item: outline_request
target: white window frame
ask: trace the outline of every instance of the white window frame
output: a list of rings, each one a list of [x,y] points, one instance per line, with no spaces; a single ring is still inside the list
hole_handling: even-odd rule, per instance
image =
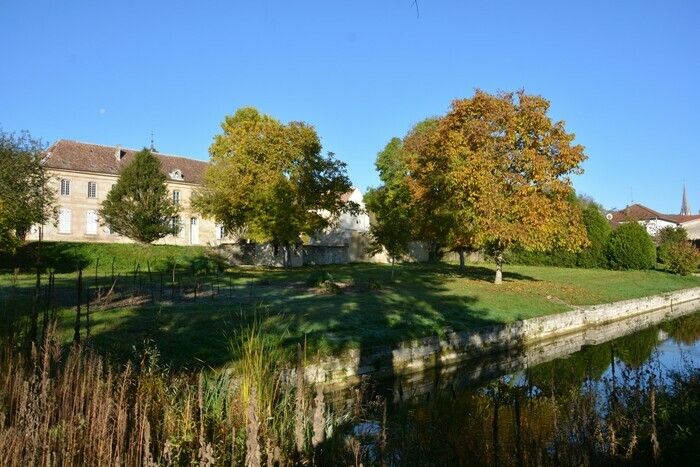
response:
[[[180,203],[180,194],[181,194],[179,190],[173,190],[172,196],[173,202],[174,204],[179,205]]]
[[[97,235],[99,227],[99,219],[97,211],[91,210],[86,212],[85,235]]]
[[[66,208],[59,209],[58,224],[58,233],[63,234],[70,234],[72,231],[72,213],[70,209]]]
[[[93,198],[97,198],[97,185],[96,181],[88,181],[87,188],[87,197],[92,199]]]
[[[61,196],[70,196],[70,187],[71,189],[70,183],[70,179],[66,179],[64,178],[60,180],[60,192]]]
[[[225,238],[225,230],[223,225],[218,223],[215,226],[215,236],[216,240],[221,240]]]

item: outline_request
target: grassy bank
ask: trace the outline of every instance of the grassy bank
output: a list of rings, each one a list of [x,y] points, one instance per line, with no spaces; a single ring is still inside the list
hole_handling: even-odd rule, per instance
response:
[[[150,276],[143,272],[116,277],[117,289],[123,288],[122,297],[98,308],[93,302],[90,318],[90,344],[120,359],[128,358],[143,347],[157,347],[164,361],[179,366],[219,366],[237,357],[229,348],[227,338],[255,315],[262,316],[264,331],[290,349],[305,341],[310,354],[335,354],[351,348],[365,348],[443,333],[447,328],[458,331],[566,311],[575,306],[597,304],[651,295],[700,285],[700,278],[677,276],[658,271],[614,271],[507,265],[502,286],[492,284],[493,266],[489,264],[472,264],[463,271],[450,264],[406,264],[398,266],[394,280],[390,280],[390,268],[384,265],[351,264],[323,268],[337,286],[331,289],[309,285],[309,280],[319,269],[303,268],[286,271],[266,269],[232,269],[221,274],[198,275],[185,269],[178,272],[175,279],[155,268]],[[72,339],[75,319],[75,272],[56,275],[56,294],[61,304],[56,311],[64,341]],[[12,307],[12,299],[28,304],[34,278],[31,274],[19,274],[13,287],[11,274],[0,276],[4,308]],[[105,294],[113,282],[110,274],[101,269],[97,275],[87,270],[83,280],[91,295]],[[82,326],[83,340],[88,336],[84,316]]]
[[[48,276],[42,275],[39,309],[48,305],[59,324],[59,332],[66,343],[73,338],[75,319],[77,264],[83,264],[81,336],[98,349],[123,361],[144,347],[157,347],[164,361],[179,366],[219,366],[239,356],[228,347],[228,337],[256,316],[262,319],[263,331],[289,349],[305,341],[310,354],[335,354],[351,348],[366,348],[444,333],[446,329],[461,331],[566,311],[576,306],[605,303],[700,286],[699,277],[682,277],[659,271],[619,271],[506,265],[503,285],[493,285],[494,267],[489,263],[470,264],[464,271],[452,264],[398,264],[392,281],[389,265],[354,264],[286,270],[257,268],[231,268],[223,272],[203,247],[149,246],[118,244],[42,243],[42,261],[56,270],[52,291],[47,291]],[[30,243],[13,258],[3,258],[0,264],[0,310],[6,318],[14,313],[27,313],[33,301],[36,277],[31,268],[38,245]],[[88,296],[91,302],[89,325],[85,317]]]

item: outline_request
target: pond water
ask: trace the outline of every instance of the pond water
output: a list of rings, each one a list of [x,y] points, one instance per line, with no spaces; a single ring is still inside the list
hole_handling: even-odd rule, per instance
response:
[[[582,346],[576,342],[577,336],[569,336],[530,352],[518,351],[462,364],[452,368],[440,368],[422,374],[372,381],[336,394],[333,401],[334,407],[353,407],[354,413],[345,428],[345,435],[365,464],[413,465],[591,465],[656,462],[700,465],[697,450],[700,439],[700,309],[689,314],[619,337]]]

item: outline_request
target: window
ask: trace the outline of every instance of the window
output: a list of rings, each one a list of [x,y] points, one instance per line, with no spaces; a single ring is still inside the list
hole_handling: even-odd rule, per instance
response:
[[[87,194],[88,198],[96,198],[96,182],[92,181],[88,182]]]
[[[181,221],[179,217],[172,217],[171,220],[171,224],[172,226],[175,230],[175,236],[180,236],[182,232],[182,225]]]
[[[59,210],[59,214],[58,231],[60,233],[71,233],[71,210],[63,208]]]
[[[220,224],[216,224],[215,229],[216,240],[221,240],[221,239],[225,238],[225,231],[224,226]]]
[[[178,190],[174,190],[172,194],[174,204],[179,204],[180,200],[180,191]]]
[[[198,244],[199,242],[199,236],[198,219],[194,217],[190,219],[190,243],[193,244]]]
[[[61,179],[61,187],[60,191],[62,196],[69,196],[70,194],[70,180],[66,179]]]
[[[96,211],[88,211],[86,215],[86,229],[85,233],[88,235],[97,235],[98,231],[98,215]]]

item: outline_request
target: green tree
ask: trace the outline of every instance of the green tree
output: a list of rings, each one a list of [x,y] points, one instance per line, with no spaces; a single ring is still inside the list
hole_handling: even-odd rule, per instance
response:
[[[588,246],[579,252],[577,260],[578,267],[591,268],[606,268],[608,261],[605,254],[605,247],[612,229],[608,221],[605,217],[600,206],[590,200],[582,199],[582,218],[586,231],[589,242]]]
[[[586,159],[583,146],[574,144],[574,135],[566,132],[564,122],[553,122],[548,115],[549,102],[542,97],[528,95],[523,92],[492,95],[478,90],[472,98],[453,101],[451,110],[437,122],[437,127],[422,144],[410,145],[417,157],[408,158],[413,196],[420,199],[434,200],[446,218],[451,243],[487,248],[496,260],[495,284],[502,281],[503,252],[514,246],[540,251],[555,249],[577,251],[588,243],[579,210],[569,201],[573,190],[568,175],[581,173],[580,164]]]
[[[54,209],[54,203],[55,193],[49,187],[49,176],[41,163],[44,149],[44,144],[39,140],[35,139],[26,131],[18,134],[7,133],[0,129],[0,200],[2,200],[2,208],[0,212],[0,248],[12,249],[22,242],[31,226],[35,224],[45,224],[55,216]]]
[[[654,267],[656,263],[656,250],[652,240],[644,226],[632,220],[621,225],[610,234],[608,242],[606,246],[606,255],[609,261],[611,267],[618,269],[650,269]]]
[[[178,234],[180,224],[174,221],[180,209],[172,200],[168,192],[165,175],[162,173],[160,161],[149,149],[145,148],[134,155],[134,159],[123,167],[116,183],[103,202],[100,211],[100,216],[105,224],[109,225],[112,231],[144,244],[149,244],[168,235]]]
[[[335,159],[332,153],[322,157],[320,140],[313,127],[301,122],[282,123],[268,115],[262,114],[254,108],[240,108],[233,116],[227,116],[221,126],[223,132],[215,137],[210,149],[211,163],[206,172],[203,184],[194,197],[194,205],[204,214],[214,218],[230,231],[245,231],[248,238],[258,242],[269,242],[285,250],[285,266],[289,261],[289,246],[299,241],[302,235],[311,235],[331,225],[342,211],[357,209],[356,204],[343,202],[340,196],[351,188],[344,163]]]
[[[377,188],[370,188],[364,197],[365,205],[370,216],[370,234],[372,241],[371,252],[376,253],[386,249],[388,255],[392,265],[391,273],[393,279],[395,262],[408,253],[413,227],[413,215],[410,204],[410,193],[406,184],[406,178],[407,168],[405,162],[406,155],[402,140],[398,138],[392,138],[383,150],[378,153],[375,164],[383,185]]]

